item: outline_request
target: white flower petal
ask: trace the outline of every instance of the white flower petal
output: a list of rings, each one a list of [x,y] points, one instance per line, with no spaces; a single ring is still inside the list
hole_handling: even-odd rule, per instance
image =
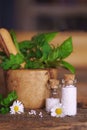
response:
[[[20,101],[16,100],[18,101],[14,101],[12,106],[10,106],[10,114],[16,114],[16,113],[20,114],[24,112],[24,106],[23,105]]]
[[[58,104],[51,109],[51,116],[56,117],[64,117],[65,115],[63,111],[62,104],[60,103]]]
[[[57,116],[56,115],[56,113],[52,112],[51,115],[53,117]]]

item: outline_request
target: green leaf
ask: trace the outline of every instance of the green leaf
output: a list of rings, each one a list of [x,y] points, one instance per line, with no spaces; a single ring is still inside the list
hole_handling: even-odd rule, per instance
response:
[[[47,61],[45,65],[45,68],[58,68],[59,66],[59,61],[55,61],[57,60],[53,61]]]
[[[75,68],[69,63],[65,61],[61,61],[62,68],[63,67],[64,67],[70,71],[71,73],[75,73]]]
[[[50,33],[45,33],[44,35],[45,39],[48,43],[51,42],[58,33],[59,32],[48,32]]]
[[[53,32],[38,34],[32,37],[31,40],[28,40],[22,41],[18,43],[16,36],[16,35],[12,30],[11,34],[13,41],[19,53],[17,55],[13,55],[11,54],[9,58],[5,55],[1,53],[0,56],[1,56],[0,59],[1,60],[0,67],[1,67],[5,70],[12,69],[19,69],[21,68],[21,64],[24,62],[26,63],[25,66],[25,70],[26,68],[28,69],[45,68],[53,67],[51,68],[53,68],[61,66],[66,68],[72,72],[72,73],[76,71],[75,70],[73,66],[68,63],[64,61],[63,60],[71,54],[73,50],[72,39],[71,37],[70,37],[63,42],[62,44],[57,46],[58,47],[54,47],[48,42],[51,42],[58,33],[57,32]]]
[[[25,67],[27,69],[40,69],[44,68],[44,64],[39,61],[27,61]]]
[[[13,91],[9,93],[7,97],[9,100],[9,102],[11,102],[17,99],[18,97],[16,91]]]
[[[11,68],[13,70],[18,69],[22,66],[18,64],[14,64]]]
[[[41,47],[37,47],[38,45],[37,46],[35,42],[35,44],[31,41],[22,41],[24,42],[20,42],[19,45],[20,50],[21,50],[25,57],[29,59],[30,58],[34,58],[32,57],[37,58],[41,58],[42,54],[40,48]]]
[[[5,107],[8,107],[12,102],[13,101],[17,99],[17,95],[15,91],[13,91],[9,93],[8,96],[1,101],[1,105]]]
[[[52,49],[51,45],[48,43],[56,36],[57,32],[51,32],[49,33],[45,33],[39,34],[35,36],[31,39],[34,44],[39,48],[40,48],[41,52],[42,52],[42,56],[40,60],[45,61],[47,59],[48,55]]]
[[[17,54],[16,55],[10,54],[10,57],[6,59],[5,58],[5,62],[4,60],[0,65],[4,70],[7,70],[12,68],[14,67],[12,66],[16,66],[14,68],[17,69],[16,67],[20,67],[20,64],[24,62],[24,57],[21,56],[23,55]]]
[[[3,97],[1,93],[0,96],[0,102],[3,98]]]
[[[70,36],[69,38],[62,43],[59,47],[59,58],[62,59],[66,58],[67,57],[71,54],[73,50],[72,39]]]
[[[4,106],[8,106],[9,105],[8,102],[9,102],[8,98],[4,98],[1,102],[1,105]]]
[[[1,109],[0,107],[0,112],[1,114],[5,114],[9,112],[9,108],[7,107],[2,107]]]
[[[15,46],[19,53],[21,53],[19,49],[18,40],[17,42],[16,33],[12,30],[11,29],[10,34],[11,36],[15,45]]]
[[[14,91],[10,92],[7,96],[8,97],[2,98],[2,95],[0,95],[1,99],[0,97],[0,112],[1,114],[5,114],[9,112],[10,108],[9,110],[11,103],[12,105],[13,101],[17,99],[18,97],[16,93],[16,91]]]
[[[40,58],[42,57],[42,52],[38,47],[35,51],[35,58],[39,59]]]
[[[57,48],[55,48],[49,53],[47,61],[52,62],[58,59],[59,57],[59,49]]]
[[[35,36],[33,36],[31,40],[35,42],[40,44],[41,46],[43,43],[44,42],[48,42],[48,43],[52,41],[54,37],[59,33],[57,32],[48,32],[50,33],[45,33],[39,34]]]
[[[49,43],[55,36],[57,33],[44,33],[46,34],[42,33],[44,34],[39,34],[33,37],[32,40],[32,41],[37,47],[38,48],[41,50],[42,54],[42,58],[41,59],[42,61],[47,59],[47,57],[49,53],[52,49],[51,45]]]
[[[45,61],[47,58],[49,54],[52,50],[51,46],[47,43],[45,42],[43,45],[42,47],[41,45],[42,57],[41,59]]]
[[[25,49],[30,49],[34,47],[34,45],[31,41],[27,40],[19,42],[19,46],[20,50]]]

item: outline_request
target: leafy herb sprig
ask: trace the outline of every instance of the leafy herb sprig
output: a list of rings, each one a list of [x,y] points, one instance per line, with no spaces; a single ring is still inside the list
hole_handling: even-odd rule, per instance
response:
[[[0,96],[0,112],[1,114],[5,114],[9,112],[10,110],[10,106],[12,105],[13,101],[17,99],[17,95],[15,91],[10,92],[7,96],[7,97],[4,98],[1,93]]]
[[[16,55],[10,54],[10,57],[4,56],[4,59],[2,54],[1,56],[0,54],[1,58],[1,62],[2,61],[0,65],[4,70],[13,69],[19,69],[21,68],[20,63],[21,65],[24,61],[25,63],[24,69],[40,69],[51,68],[55,68],[62,67],[68,69],[70,72],[75,73],[75,69],[71,64],[66,61],[65,62],[65,57],[66,58],[73,52],[72,37],[70,37],[63,42],[62,44],[57,46],[57,47],[52,45],[50,43],[58,33],[57,32],[53,32],[47,33],[38,34],[32,37],[31,40],[27,40],[20,42],[17,41],[17,38],[15,33],[13,32],[15,31],[11,31],[11,33],[10,33],[16,47],[18,51],[18,54]]]

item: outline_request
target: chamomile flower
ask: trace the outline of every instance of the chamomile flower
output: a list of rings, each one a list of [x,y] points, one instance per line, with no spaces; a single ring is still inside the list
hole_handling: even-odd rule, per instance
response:
[[[16,100],[18,101],[14,101],[12,106],[10,106],[10,114],[16,114],[16,113],[20,114],[24,112],[24,106],[23,105],[20,101]]]
[[[62,104],[60,102],[58,105],[54,106],[51,110],[51,116],[54,117],[64,117],[65,115],[62,108]]]

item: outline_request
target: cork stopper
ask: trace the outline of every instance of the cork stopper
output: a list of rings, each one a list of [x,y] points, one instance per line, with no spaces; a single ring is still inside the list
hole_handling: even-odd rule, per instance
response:
[[[73,84],[75,79],[75,75],[73,74],[65,74],[64,76],[64,80],[66,84],[71,85]]]
[[[53,89],[57,89],[59,85],[59,80],[55,79],[51,79],[49,80],[50,88]]]

